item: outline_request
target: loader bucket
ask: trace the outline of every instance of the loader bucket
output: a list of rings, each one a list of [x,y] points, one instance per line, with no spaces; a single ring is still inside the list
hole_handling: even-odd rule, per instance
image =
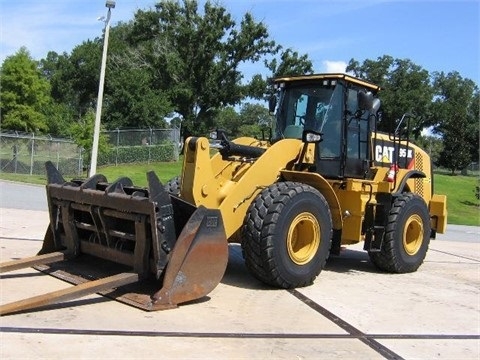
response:
[[[84,181],[78,180],[66,182],[52,163],[47,162],[47,198],[49,207],[50,223],[45,235],[43,245],[38,255],[30,258],[11,261],[0,264],[0,273],[32,266],[39,270],[76,285],[69,288],[0,306],[0,315],[31,309],[79,297],[96,292],[148,311],[174,308],[180,304],[202,298],[214,289],[222,279],[228,260],[228,245],[220,211],[216,209],[198,208],[166,192],[154,172],[147,173],[148,189],[134,187],[129,178],[122,178],[110,184],[103,175],[95,175]]]

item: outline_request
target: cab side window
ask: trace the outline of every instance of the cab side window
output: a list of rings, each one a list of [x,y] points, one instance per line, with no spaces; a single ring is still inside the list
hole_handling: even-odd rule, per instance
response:
[[[342,125],[343,121],[343,90],[341,86],[337,86],[334,91],[326,108],[320,128],[320,133],[321,131],[323,139],[320,145],[320,154],[322,158],[341,158],[342,146],[343,129]]]
[[[352,88],[348,89],[347,98],[347,138],[347,157],[350,158],[363,159],[367,158],[367,152],[368,140],[367,136],[368,126],[368,122],[362,115],[362,118],[356,118],[355,115],[358,110],[358,89]]]

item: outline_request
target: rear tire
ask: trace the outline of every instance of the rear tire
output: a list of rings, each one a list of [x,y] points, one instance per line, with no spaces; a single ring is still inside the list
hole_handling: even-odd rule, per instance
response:
[[[431,229],[429,212],[426,204],[422,198],[415,194],[409,193],[396,198],[390,211],[387,225],[382,247],[380,252],[369,252],[370,259],[379,269],[394,273],[406,273],[416,271],[423,262],[426,256],[430,240]]]
[[[322,194],[313,187],[301,183],[287,182],[281,182],[272,185],[262,191],[251,205],[247,213],[242,230],[242,247],[246,265],[250,272],[259,280],[274,287],[287,288],[300,287],[310,285],[325,265],[330,250],[332,225],[330,212],[328,204]]]

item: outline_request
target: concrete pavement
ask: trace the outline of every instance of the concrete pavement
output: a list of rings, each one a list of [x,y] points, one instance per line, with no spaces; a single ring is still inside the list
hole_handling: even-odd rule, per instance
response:
[[[246,270],[238,246],[231,245],[227,271],[220,285],[204,300],[172,310],[149,313],[108,299],[96,294],[39,310],[1,317],[0,358],[5,359],[79,359],[102,358],[131,359],[365,359],[399,358],[410,359],[478,359],[480,355],[480,242],[460,240],[455,231],[450,239],[448,231],[441,241],[432,241],[425,263],[416,273],[399,275],[378,273],[359,246],[350,247],[339,257],[332,258],[313,286],[289,291],[269,289],[251,277]],[[39,250],[48,221],[47,211],[0,208],[0,259],[5,260],[33,255]],[[2,304],[30,296],[67,287],[66,283],[30,268],[3,275],[0,296]]]

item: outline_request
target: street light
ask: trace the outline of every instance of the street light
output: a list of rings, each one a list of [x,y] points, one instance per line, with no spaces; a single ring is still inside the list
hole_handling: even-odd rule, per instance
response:
[[[107,16],[105,20],[105,27],[104,40],[102,60],[98,94],[97,101],[96,113],[94,129],[94,134],[92,150],[91,161],[89,176],[93,176],[96,172],[99,140],[100,124],[101,115],[103,99],[104,82],[106,65],[107,54],[109,33],[111,13],[111,9],[115,8],[115,1],[111,0],[107,0],[105,5],[108,9]]]

